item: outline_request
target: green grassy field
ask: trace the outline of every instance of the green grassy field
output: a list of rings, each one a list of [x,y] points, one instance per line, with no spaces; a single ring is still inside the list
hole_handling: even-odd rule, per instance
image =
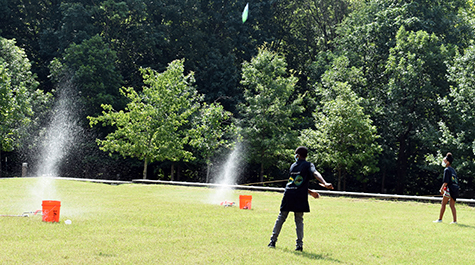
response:
[[[238,195],[245,194],[253,196],[251,210],[241,210],[237,207],[224,207],[206,202],[215,189],[159,185],[125,185],[115,186],[66,180],[56,180],[51,184],[55,187],[57,196],[61,203],[60,223],[43,223],[41,216],[19,217],[1,217],[0,260],[2,264],[437,264],[473,264],[475,240],[475,208],[458,204],[459,225],[450,225],[451,214],[448,208],[443,223],[435,225],[432,221],[437,219],[440,204],[434,204],[325,197],[316,200],[310,197],[311,212],[304,216],[305,227],[304,252],[295,252],[295,226],[292,213],[284,225],[276,248],[270,250],[267,246],[283,194],[270,192],[233,191],[229,199],[238,203]],[[31,202],[31,194],[38,179],[0,179],[0,214],[16,214],[41,209],[41,201]],[[64,220],[72,220],[72,225],[65,224]]]

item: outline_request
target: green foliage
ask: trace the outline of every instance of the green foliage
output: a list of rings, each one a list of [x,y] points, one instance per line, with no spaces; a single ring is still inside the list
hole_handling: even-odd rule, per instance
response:
[[[390,49],[396,46],[396,35],[402,26],[407,30],[416,32],[422,30],[430,35],[435,34],[439,38],[439,42],[450,45],[467,45],[473,33],[469,23],[465,16],[459,14],[459,10],[465,7],[464,1],[398,1],[385,0],[381,1],[368,1],[361,5],[347,17],[339,27],[338,31],[340,38],[337,39],[337,51],[350,59],[351,65],[362,67],[363,73],[368,82],[366,87],[358,94],[366,98],[371,98],[375,100],[372,105],[381,106],[385,104],[384,99],[385,95],[381,93],[388,81],[388,76],[383,74],[386,70],[387,61],[390,55]],[[442,76],[446,70],[437,67],[437,73],[432,74]],[[379,121],[375,120],[377,124],[379,127]]]
[[[10,89],[11,83],[10,78],[5,70],[4,66],[0,64],[0,115],[1,123],[0,130],[1,128],[0,134],[2,138],[2,142],[0,143],[1,151],[7,150],[11,149],[12,143],[12,134],[10,126],[12,122],[12,118],[10,113],[15,113],[13,112],[14,106],[10,103],[14,102],[12,99],[13,96]]]
[[[397,43],[395,47],[391,49],[386,68],[386,73],[389,77],[389,81],[386,88],[386,97],[388,104],[386,104],[384,112],[394,121],[389,123],[390,127],[389,130],[396,133],[396,137],[407,133],[412,130],[418,130],[421,128],[427,128],[427,123],[431,123],[440,114],[437,100],[439,96],[447,93],[447,83],[444,79],[446,68],[443,62],[446,58],[445,48],[439,44],[439,41],[435,34],[430,35],[423,31],[415,32],[407,32],[402,26],[396,37]]]
[[[31,65],[24,51],[15,45],[15,40],[8,40],[4,38],[0,38],[0,151],[8,151],[12,150],[15,144],[19,146],[20,142],[14,142],[20,136],[19,131],[22,126],[26,126],[31,120],[33,113],[32,105],[36,95],[42,95],[41,91],[36,90],[38,83],[31,71]]]
[[[474,181],[473,174],[475,171],[475,127],[475,107],[474,103],[475,95],[475,48],[471,45],[461,53],[457,53],[448,69],[448,80],[455,84],[450,88],[450,92],[441,102],[444,113],[440,120],[439,125],[440,134],[439,143],[440,148],[446,152],[449,151],[456,155],[455,167],[461,178],[460,177],[464,189],[473,193],[473,185]],[[436,157],[432,156],[430,161],[440,162],[445,153],[441,153]],[[438,165],[440,163],[433,163]]]
[[[297,143],[298,132],[293,130],[294,121],[292,119],[293,115],[302,112],[302,107],[300,106],[301,96],[296,100],[291,100],[297,78],[287,73],[285,58],[280,55],[270,51],[266,47],[259,49],[259,54],[249,62],[243,63],[243,71],[241,84],[244,86],[244,94],[245,102],[240,105],[240,113],[242,116],[242,125],[244,141],[248,144],[250,161],[261,165],[261,181],[263,177],[264,170],[276,163],[278,159],[285,158],[291,154],[290,150],[294,148]]]
[[[117,152],[124,156],[136,157],[144,161],[144,178],[146,178],[146,170],[148,162],[169,160],[174,161],[194,159],[194,155],[183,147],[190,142],[190,136],[184,127],[189,121],[190,116],[199,110],[200,97],[192,85],[194,81],[193,73],[184,76],[183,60],[176,60],[169,64],[166,71],[162,73],[149,69],[142,69],[145,86],[140,94],[132,88],[122,88],[121,92],[130,100],[125,110],[115,111],[111,105],[103,105],[103,115],[96,117],[88,117],[92,126],[100,123],[113,126],[115,131],[108,134],[104,140],[97,140],[101,150],[108,152]]]
[[[210,104],[204,103],[203,104],[192,120],[192,125],[188,134],[190,135],[190,145],[200,150],[202,155],[205,159],[206,163],[211,163],[210,158],[212,154],[214,154],[219,147],[228,144],[228,142],[225,138],[227,133],[236,134],[236,129],[231,122],[232,113],[224,110],[222,105],[215,103]]]
[[[302,105],[306,109],[301,115],[309,119],[300,119],[298,128],[307,128],[312,125],[311,120],[312,112],[318,104],[318,99],[313,88],[316,82],[320,83],[320,77],[331,64],[329,58],[336,47],[337,31],[337,27],[352,10],[352,6],[351,1],[345,0],[293,0],[289,1],[275,1],[275,9],[272,18],[271,24],[275,25],[276,31],[274,34],[276,51],[285,56],[289,69],[295,69],[295,75],[299,80],[295,87],[295,91],[300,94],[307,94],[303,100]]]
[[[448,93],[448,84],[445,79],[446,67],[444,63],[451,55],[450,51],[440,44],[438,37],[434,34],[430,35],[423,31],[407,32],[402,26],[396,37],[396,46],[390,49],[390,54],[386,67],[386,73],[389,78],[386,88],[386,103],[383,112],[389,119],[384,123],[388,126],[380,129],[383,135],[393,135],[398,151],[398,176],[402,184],[407,176],[408,163],[414,153],[413,148],[418,148],[422,151],[431,152],[432,138],[425,136],[435,133],[433,129],[437,127],[437,120],[442,115],[438,98]],[[403,187],[399,187],[400,192]]]
[[[59,54],[63,53],[71,44],[79,44],[89,39],[98,33],[97,27],[93,23],[93,18],[97,11],[97,8],[86,6],[80,2],[62,2],[59,7],[59,9],[61,16],[56,19],[60,19],[61,26],[57,32],[52,32],[46,31],[43,35],[41,41],[47,43],[53,40],[60,42],[56,45],[59,49]]]
[[[312,62],[319,51],[333,50],[335,45],[334,40],[337,36],[336,29],[350,11],[350,1],[344,0],[295,0],[291,1],[279,1],[275,19],[281,26],[281,31],[285,32],[282,36],[282,40],[286,42],[282,47],[282,52],[285,52],[286,57],[302,64]],[[298,53],[297,59],[289,56],[294,53]]]
[[[122,108],[121,99],[119,96],[119,89],[122,82],[122,78],[115,65],[117,58],[116,52],[110,49],[100,36],[96,35],[90,39],[84,41],[80,44],[73,44],[66,50],[62,63],[65,67],[63,70],[64,74],[70,74],[73,82],[77,86],[82,105],[87,107],[82,114],[86,116],[94,116],[100,114],[101,104],[107,104],[111,105],[115,108]]]
[[[436,152],[438,121],[441,114],[439,99],[448,93],[449,85],[446,79],[447,68],[443,62],[450,61],[453,54],[453,46],[458,45],[463,46],[467,44],[473,33],[466,15],[461,10],[466,7],[464,1],[387,1],[368,1],[361,5],[339,26],[338,53],[343,54],[350,60],[350,67],[355,66],[361,69],[365,82],[363,86],[348,81],[360,97],[364,97],[363,105],[366,113],[369,113],[381,136],[380,143],[383,150],[379,166],[382,170],[382,187],[385,183],[384,176],[391,175],[391,183],[398,194],[405,190],[432,189],[436,180],[431,170],[429,175],[424,157],[428,154]],[[422,184],[416,186],[407,182],[407,178]]]
[[[475,66],[474,62],[475,56],[475,46],[470,46],[461,53],[457,52],[456,56],[449,66],[448,73],[449,71],[448,80],[454,83],[450,90],[450,94],[442,101],[444,108],[445,115],[448,119],[444,122],[450,125],[451,128],[458,133],[464,134],[462,141],[469,145],[462,149],[471,149],[471,139],[475,139],[474,132],[472,128],[475,123],[475,103],[473,100],[475,97]],[[458,144],[452,143],[450,147],[457,148]]]
[[[307,0],[295,1],[257,0],[249,3],[250,13],[246,23],[241,22],[241,12],[247,2],[242,0],[150,1],[131,0],[67,1],[50,1],[0,0],[0,35],[9,39],[15,39],[31,63],[31,71],[39,82],[36,86],[45,91],[54,91],[54,83],[73,77],[82,105],[82,124],[86,125],[86,116],[100,116],[102,104],[111,105],[113,110],[127,112],[125,99],[120,92],[120,87],[134,87],[139,97],[144,83],[141,67],[165,71],[168,63],[179,58],[186,58],[184,70],[194,72],[196,89],[208,104],[194,113],[183,127],[189,131],[189,142],[183,148],[201,159],[191,171],[198,172],[202,161],[210,161],[215,149],[228,144],[223,142],[234,129],[229,124],[229,110],[237,118],[263,117],[261,121],[243,123],[246,133],[256,130],[251,161],[258,163],[259,155],[253,151],[268,148],[264,169],[271,165],[282,170],[287,167],[288,154],[295,148],[295,131],[316,127],[311,115],[329,102],[337,99],[339,89],[329,88],[348,86],[353,91],[381,137],[376,140],[383,150],[378,162],[381,173],[361,174],[373,191],[377,187],[394,192],[422,192],[432,189],[440,170],[427,161],[449,149],[460,155],[460,170],[470,175],[473,171],[472,94],[470,90],[469,65],[470,51],[466,49],[473,43],[474,5],[472,0],[413,0],[394,1],[390,0]],[[258,92],[251,83],[272,84],[268,79],[275,78],[270,69],[260,77],[246,70],[251,82],[243,86],[239,83],[244,75],[243,62],[255,58],[261,44],[271,43],[272,49],[286,58],[286,68],[295,70],[291,76],[297,79],[289,96],[284,92],[279,103],[271,93]],[[3,102],[3,113],[22,116],[9,125],[2,120],[3,131],[10,150],[16,138],[24,144],[26,130],[15,127],[30,118],[40,124],[47,108],[44,93],[31,94],[30,105],[14,113],[7,87],[15,86],[17,80],[28,83],[19,72],[2,64],[1,75]],[[288,114],[266,116],[251,108],[251,104],[271,106],[269,110]],[[279,109],[292,104],[296,99],[305,112]],[[112,127],[95,128],[94,132],[104,136]],[[453,61],[456,46],[461,53]],[[269,125],[263,121],[275,122],[279,126]],[[359,174],[353,167],[348,173]],[[453,68],[449,74],[446,64]],[[19,93],[18,102],[24,101]],[[323,87],[326,91],[313,89]]]
[[[310,156],[310,160],[315,161],[320,165],[325,167],[329,167],[338,173],[338,189],[342,190],[342,178],[345,178],[348,173],[352,173],[350,177],[364,183],[368,182],[368,174],[373,173],[379,170],[377,167],[378,156],[381,151],[381,146],[375,141],[379,138],[376,127],[372,125],[372,121],[369,115],[364,113],[364,109],[361,105],[362,99],[352,91],[350,86],[345,82],[338,81],[339,77],[334,75],[335,71],[329,70],[324,77],[326,86],[319,89],[322,96],[321,105],[321,109],[317,109],[314,113],[315,121],[315,129],[303,129],[300,139],[307,146],[315,151],[314,155]],[[343,66],[348,62],[344,57],[336,60],[334,67]],[[346,189],[344,182],[343,189]]]
[[[50,94],[44,94],[43,91],[37,89],[38,83],[35,78],[35,76],[31,71],[31,64],[22,48],[17,47],[14,40],[10,40],[0,37],[0,178],[2,174],[2,151],[11,151],[15,149],[21,149],[28,145],[31,136],[28,130],[30,124],[36,124],[35,112],[41,111],[42,107],[46,106],[50,98]]]
[[[221,147],[229,147],[232,145],[231,141],[239,142],[240,138],[238,134],[237,129],[232,122],[232,113],[224,110],[224,107],[218,103],[206,104],[208,103],[203,103],[199,110],[194,115],[191,119],[192,120],[190,130],[187,132],[190,137],[190,144],[201,156],[207,165],[206,182],[208,182],[211,165],[211,158],[217,151]]]

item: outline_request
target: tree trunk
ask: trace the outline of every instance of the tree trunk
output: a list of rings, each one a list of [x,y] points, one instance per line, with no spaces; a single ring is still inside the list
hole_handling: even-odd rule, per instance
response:
[[[147,179],[147,173],[148,163],[148,159],[147,156],[144,160],[144,164],[143,175],[143,179]]]
[[[341,169],[338,169],[338,183],[337,188],[340,192],[341,190],[341,181],[342,183],[341,174]]]
[[[180,181],[181,177],[181,165],[179,164],[178,163],[176,173],[177,177],[176,180],[179,181]]]
[[[174,163],[172,163],[171,168],[171,181],[172,181],[176,180],[174,178]]]
[[[211,166],[210,163],[207,163],[207,168],[206,179],[206,183],[209,183],[209,179],[210,169]]]
[[[382,180],[381,189],[381,193],[385,193],[385,184],[386,172],[387,171],[383,170],[382,175]]]
[[[263,163],[261,163],[260,176],[260,182],[264,182],[263,178],[264,172],[264,167]]]
[[[0,179],[2,176],[2,159],[1,150],[1,146],[0,148]]]
[[[346,174],[344,171],[343,176],[343,190],[346,191],[346,183],[347,177],[346,179]]]
[[[407,146],[406,137],[402,135],[399,139],[399,146],[397,162],[397,182],[396,187],[398,195],[399,194],[403,194],[404,192],[405,183],[407,174],[408,161],[407,152]]]

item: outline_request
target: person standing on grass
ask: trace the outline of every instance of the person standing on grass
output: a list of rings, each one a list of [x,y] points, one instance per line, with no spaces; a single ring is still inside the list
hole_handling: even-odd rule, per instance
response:
[[[296,244],[296,251],[303,251],[303,241],[304,229],[303,218],[304,212],[310,212],[308,200],[308,193],[315,198],[319,197],[318,193],[308,189],[310,179],[314,176],[317,180],[321,182],[324,187],[328,189],[333,189],[332,183],[327,183],[321,175],[315,168],[314,164],[306,161],[308,150],[305,146],[300,146],[295,151],[295,158],[296,162],[291,165],[290,170],[290,175],[289,180],[286,186],[280,208],[280,212],[275,223],[270,241],[268,247],[274,248],[281,230],[282,226],[286,220],[289,212],[294,212],[294,216],[295,220],[297,237]]]
[[[445,168],[443,178],[443,183],[439,191],[443,198],[439,218],[439,219],[433,222],[437,223],[441,223],[448,201],[452,212],[453,220],[452,224],[457,224],[456,210],[455,205],[456,200],[459,194],[458,178],[457,177],[456,172],[451,166],[454,159],[452,154],[449,152],[443,160],[442,164]]]

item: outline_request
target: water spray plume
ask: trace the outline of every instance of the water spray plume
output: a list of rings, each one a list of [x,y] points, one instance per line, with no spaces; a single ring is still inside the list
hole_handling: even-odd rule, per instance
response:
[[[49,122],[41,136],[41,147],[36,156],[34,177],[37,177],[35,184],[29,188],[31,201],[29,204],[30,209],[37,209],[42,200],[59,199],[56,190],[55,177],[59,177],[59,171],[61,163],[66,156],[77,139],[81,128],[78,124],[77,106],[75,98],[75,89],[70,79],[65,78],[57,87],[58,92]]]
[[[74,91],[71,81],[65,81],[58,88],[59,91],[57,101],[54,107],[50,123],[46,129],[42,143],[42,147],[37,162],[38,169],[37,170],[36,176],[43,177],[57,177],[60,163],[68,153],[75,140],[77,133],[81,130],[77,123],[77,116],[74,110],[76,106],[73,95]]]
[[[237,180],[241,172],[242,152],[242,146],[238,143],[234,148],[227,158],[225,162],[222,166],[218,166],[215,174],[214,183],[220,185],[215,190],[215,191],[210,197],[209,202],[213,204],[219,204],[224,201],[232,201],[230,197],[232,196],[232,189],[231,185],[237,185]]]

